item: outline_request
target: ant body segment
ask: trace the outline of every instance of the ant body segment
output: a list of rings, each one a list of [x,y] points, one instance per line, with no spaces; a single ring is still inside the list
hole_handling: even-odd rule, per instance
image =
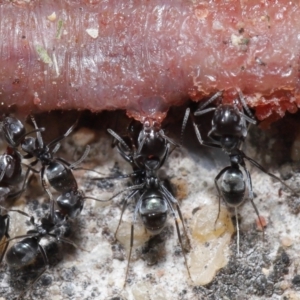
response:
[[[68,222],[66,216],[58,210],[56,210],[53,215],[50,214],[40,219],[40,224],[35,223],[34,218],[23,212],[20,213],[30,218],[30,222],[35,228],[35,229],[27,231],[27,234],[10,238],[7,233],[7,241],[0,244],[0,246],[5,244],[6,249],[9,242],[18,239],[23,239],[15,244],[6,252],[6,263],[12,268],[16,269],[26,267],[34,261],[39,253],[42,255],[44,266],[42,270],[31,283],[29,287],[24,290],[19,296],[18,299],[22,298],[25,293],[37,282],[49,267],[49,261],[44,246],[41,245],[41,240],[47,237],[51,237],[68,244],[72,245],[78,249],[77,245],[65,237],[68,232]]]
[[[142,126],[136,121],[132,121],[128,128],[129,136],[126,138],[131,142],[129,147],[125,141],[126,137],[123,139],[111,129],[108,129],[108,132],[116,139],[118,151],[123,158],[132,165],[133,169],[143,169],[148,162],[149,158],[156,158],[158,165],[157,167],[160,168],[168,157],[178,145],[168,137],[165,134],[159,123],[150,119],[146,119]],[[170,150],[172,144],[174,147]]]
[[[257,124],[247,105],[241,92],[239,92],[239,96],[233,105],[225,104],[221,104],[216,107],[205,108],[222,95],[223,92],[218,92],[205,102],[191,115],[194,129],[198,140],[200,144],[205,146],[222,149],[229,157],[230,165],[221,170],[215,178],[215,185],[218,192],[219,200],[219,206],[217,220],[220,212],[220,200],[223,199],[228,206],[234,208],[235,212],[237,235],[237,252],[239,255],[239,228],[237,212],[238,207],[242,205],[246,199],[246,190],[248,190],[248,197],[254,209],[262,228],[264,238],[264,227],[259,216],[258,210],[253,200],[254,196],[253,191],[251,177],[245,163],[245,159],[263,172],[282,183],[286,187],[295,192],[279,178],[268,171],[254,160],[246,155],[240,148],[247,135],[248,129],[247,121],[250,124]],[[212,127],[208,134],[211,141],[204,141],[195,120],[194,116],[200,116],[210,112],[214,112],[212,119]],[[190,109],[188,108],[185,114],[182,127],[182,133],[183,133],[190,114]]]
[[[3,208],[5,207],[0,206],[0,245],[4,246],[3,247],[0,254],[0,265],[4,257],[8,247],[10,239],[9,231],[10,223],[10,217],[7,213],[5,214],[1,214],[1,210],[16,212],[21,214],[27,216],[27,214],[19,210],[9,209]],[[4,242],[1,241],[5,238],[7,240]]]
[[[108,132],[115,138],[118,151],[125,160],[130,163],[133,169],[133,174],[123,176],[123,178],[128,177],[133,178],[131,186],[113,195],[108,201],[112,199],[126,191],[130,193],[125,197],[120,217],[115,234],[116,235],[129,200],[135,197],[136,203],[133,218],[131,223],[130,246],[129,254],[125,278],[124,287],[126,284],[133,245],[134,227],[139,215],[145,228],[153,235],[157,235],[162,231],[166,224],[168,212],[170,211],[174,219],[178,237],[182,250],[186,267],[190,278],[191,278],[184,250],[177,218],[175,208],[177,211],[182,224],[185,237],[188,238],[179,205],[177,201],[165,186],[163,182],[158,175],[158,170],[162,167],[170,153],[170,144],[174,144],[174,149],[177,145],[165,136],[164,132],[157,126],[152,126],[150,121],[146,121],[138,135],[136,133],[137,140],[132,139],[133,135],[129,136],[130,146],[116,133],[112,130],[108,128]]]

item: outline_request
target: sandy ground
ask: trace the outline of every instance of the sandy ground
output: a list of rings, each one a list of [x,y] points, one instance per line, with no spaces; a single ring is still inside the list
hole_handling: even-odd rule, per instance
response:
[[[166,227],[161,234],[150,239],[139,222],[135,229],[135,244],[130,265],[127,285],[123,288],[126,270],[128,249],[130,237],[130,224],[133,215],[134,201],[127,207],[116,241],[113,236],[120,216],[122,205],[122,195],[107,203],[103,203],[87,200],[81,214],[71,225],[73,232],[70,238],[81,248],[77,249],[67,244],[58,244],[52,239],[43,239],[50,263],[50,268],[33,288],[31,294],[31,299],[90,299],[113,300],[212,299],[299,299],[298,292],[300,288],[299,257],[299,230],[300,222],[298,216],[299,200],[278,182],[253,167],[249,167],[252,178],[255,196],[254,200],[261,216],[266,220],[265,237],[264,241],[256,223],[258,218],[248,200],[239,210],[239,217],[241,230],[240,255],[236,254],[236,237],[228,211],[222,206],[222,214],[215,231],[214,224],[218,209],[218,199],[213,180],[220,170],[228,164],[227,157],[222,152],[209,150],[198,146],[193,132],[188,127],[185,139],[185,147],[174,151],[163,168],[161,178],[168,178],[180,204],[191,242],[191,249],[186,254],[193,282],[189,279],[172,217],[170,216]],[[274,125],[269,131],[262,131],[258,128],[252,128],[244,147],[246,153],[260,162],[271,172],[288,180],[285,182],[295,188],[299,185],[297,161],[290,163],[290,151],[296,132],[293,128],[297,122],[297,116],[292,116]],[[82,138],[91,135],[91,151],[82,166],[108,175],[131,172],[130,167],[111,146],[111,139],[102,128],[98,130],[94,128],[87,131],[80,131],[66,140],[61,149],[61,155],[67,156],[71,162],[83,152],[85,142]],[[22,270],[11,270],[4,262],[0,267],[0,300],[14,299],[23,289],[29,285],[42,261],[39,255],[34,265]],[[107,199],[112,195],[128,186],[128,179],[96,181],[90,179],[98,176],[93,172],[75,171],[76,177],[85,194],[101,199]],[[16,203],[16,207],[36,216],[36,220],[48,212],[48,202],[41,189],[39,181],[33,179],[25,195]],[[10,213],[12,226],[10,232],[11,237],[23,234],[30,228],[27,218],[16,213]],[[180,122],[176,122],[168,134],[173,137],[179,135]],[[29,292],[25,298],[30,299]]]

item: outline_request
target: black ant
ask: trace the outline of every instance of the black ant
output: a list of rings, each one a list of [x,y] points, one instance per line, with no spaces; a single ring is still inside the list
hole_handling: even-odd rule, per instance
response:
[[[69,232],[69,226],[67,218],[68,216],[64,215],[61,211],[56,210],[53,214],[50,214],[40,219],[40,224],[35,223],[34,218],[23,212],[20,213],[30,218],[30,222],[35,228],[35,229],[27,231],[27,234],[10,238],[7,232],[6,233],[7,241],[0,244],[0,246],[5,245],[6,249],[10,241],[18,239],[23,239],[15,244],[6,252],[6,261],[9,266],[16,269],[25,267],[34,262],[39,253],[42,255],[44,266],[42,270],[31,283],[29,287],[24,290],[19,296],[18,299],[23,297],[27,290],[32,288],[33,286],[41,277],[49,267],[49,261],[45,249],[40,243],[41,240],[46,237],[51,237],[59,241],[70,244],[76,248],[80,248],[77,245],[65,237]]]
[[[215,178],[215,185],[217,189],[219,198],[219,207],[217,221],[220,211],[220,199],[223,198],[226,204],[235,209],[235,213],[237,232],[237,252],[239,255],[239,228],[237,212],[237,208],[242,205],[245,200],[246,186],[248,190],[248,197],[254,209],[262,228],[264,238],[264,228],[257,208],[253,200],[254,196],[250,174],[246,166],[245,159],[262,171],[280,182],[290,190],[294,191],[279,178],[268,171],[254,160],[246,155],[240,148],[247,135],[248,129],[247,121],[250,124],[257,124],[247,105],[241,92],[239,91],[239,96],[233,105],[227,104],[221,104],[216,107],[205,108],[210,104],[221,96],[224,92],[218,92],[200,106],[192,115],[192,122],[198,140],[201,145],[221,149],[228,154],[230,161],[230,165],[221,170]],[[195,120],[194,116],[200,116],[210,112],[214,112],[212,119],[212,127],[208,134],[211,141],[204,141]],[[189,107],[186,111],[183,122],[182,131],[183,132],[187,123],[190,112]],[[220,177],[222,182],[219,184]]]
[[[143,127],[139,133],[136,141],[129,135],[130,146],[116,133],[110,129],[107,130],[117,141],[116,145],[121,156],[132,165],[134,173],[122,177],[133,177],[133,185],[112,196],[108,201],[126,191],[130,192],[125,198],[115,236],[121,223],[123,214],[127,206],[128,201],[136,197],[137,199],[131,227],[130,248],[125,278],[124,287],[126,284],[133,244],[134,230],[134,226],[137,220],[137,216],[139,215],[146,229],[153,235],[157,235],[162,231],[166,224],[168,212],[170,210],[174,219],[178,237],[183,253],[185,264],[190,278],[191,278],[186,258],[184,252],[179,228],[178,221],[174,207],[175,206],[182,224],[185,236],[188,238],[181,212],[177,201],[159,178],[157,173],[164,163],[169,155],[171,142],[176,148],[176,144],[166,137],[163,131],[159,127],[157,123],[152,123],[147,120],[143,125]]]
[[[11,211],[16,211],[30,218],[30,223],[35,226],[35,230],[29,230],[26,235],[18,236],[10,238],[8,233],[9,225],[9,216],[7,215],[0,216],[0,242],[3,236],[6,236],[6,241],[0,245],[5,247],[0,257],[0,263],[3,258],[10,241],[23,238],[20,242],[15,243],[6,253],[6,261],[9,266],[15,269],[25,267],[32,263],[36,258],[39,252],[41,253],[43,260],[44,268],[32,282],[29,287],[20,294],[18,298],[21,298],[41,277],[49,267],[49,261],[45,249],[40,243],[41,239],[48,237],[52,237],[59,241],[73,245],[75,248],[79,248],[76,244],[64,237],[69,233],[70,225],[68,221],[77,217],[83,209],[84,199],[90,199],[102,201],[91,197],[85,197],[82,191],[78,190],[72,190],[63,193],[57,198],[56,202],[60,210],[50,211],[50,214],[40,219],[40,224],[35,223],[34,218],[29,216],[27,213],[17,210],[8,210]]]
[[[25,185],[30,171],[40,174],[42,185],[49,197],[51,202],[51,214],[54,215],[54,203],[52,195],[45,181],[45,176],[46,176],[51,187],[63,194],[71,191],[76,192],[78,188],[77,182],[72,172],[85,158],[88,154],[90,148],[88,145],[83,155],[78,161],[71,164],[59,157],[54,157],[54,155],[58,150],[60,146],[60,141],[67,137],[74,129],[77,124],[77,122],[68,129],[66,133],[50,142],[49,144],[45,145],[40,131],[44,131],[44,128],[38,128],[38,127],[33,116],[30,117],[35,129],[29,133],[25,134],[23,129],[21,131],[22,123],[16,119],[10,121],[9,126],[4,126],[3,129],[5,135],[10,142],[16,146],[20,145],[22,150],[26,153],[23,158],[28,159],[35,158],[35,160],[26,165],[28,169],[27,169],[21,190],[15,193],[15,195],[20,195],[25,189]],[[35,170],[34,168],[39,161],[41,164],[41,170]],[[32,132],[36,132],[36,138],[30,136],[26,136]]]

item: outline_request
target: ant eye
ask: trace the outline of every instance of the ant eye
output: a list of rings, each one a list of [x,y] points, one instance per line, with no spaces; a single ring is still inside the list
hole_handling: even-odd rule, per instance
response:
[[[16,125],[14,124],[10,124],[10,127],[9,125],[10,130],[15,131]]]

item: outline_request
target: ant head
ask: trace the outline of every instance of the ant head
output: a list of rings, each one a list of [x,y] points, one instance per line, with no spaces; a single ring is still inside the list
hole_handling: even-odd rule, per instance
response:
[[[146,119],[143,125],[143,129],[140,133],[138,139],[138,145],[140,149],[139,154],[140,154],[147,159],[149,158],[151,159],[154,153],[156,157],[162,158],[166,151],[166,141],[164,137],[160,134],[161,126],[160,128],[160,123],[155,120],[149,118],[147,119]]]
[[[38,143],[36,138],[32,137],[26,137],[23,141],[21,145],[22,150],[27,153],[30,154],[34,153],[34,152],[37,148]]]
[[[247,130],[244,119],[240,115],[238,108],[234,106],[230,105],[220,105],[215,111],[212,121],[212,128],[208,135],[215,140],[219,140],[223,136],[233,136],[239,138],[243,138],[245,130]]]
[[[20,143],[23,136],[25,135],[26,131],[24,125],[17,119],[13,117],[5,117],[2,124],[2,128],[4,135],[5,138],[8,144],[12,147],[18,147]]]
[[[150,118],[146,118],[143,124],[143,130],[144,132],[150,134],[148,133],[155,131],[153,132],[158,132],[160,129],[161,128],[160,123],[155,120]]]

